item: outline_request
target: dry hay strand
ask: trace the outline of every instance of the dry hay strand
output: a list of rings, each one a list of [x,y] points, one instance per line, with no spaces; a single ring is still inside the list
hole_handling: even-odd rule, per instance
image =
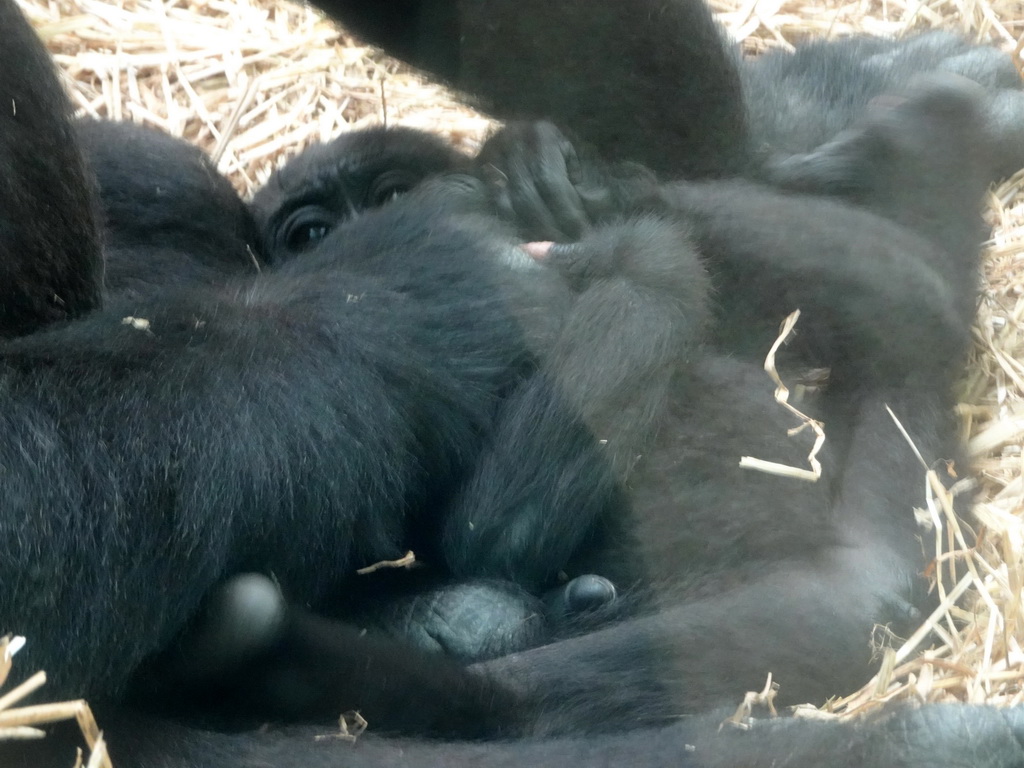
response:
[[[467,151],[474,151],[493,123],[462,104],[452,95],[371,48],[358,44],[310,9],[272,0],[111,0],[19,0],[55,55],[81,114],[130,119],[157,126],[203,146],[244,194],[249,194],[284,160],[311,142],[330,138],[342,131],[380,123],[399,123],[443,133]],[[993,189],[988,202],[994,233],[984,260],[985,286],[974,331],[974,346],[957,410],[976,479],[958,484],[958,492],[974,486],[977,531],[964,531],[951,512],[951,501],[935,475],[922,474],[922,518],[930,525],[935,557],[931,572],[942,605],[906,643],[888,639],[875,680],[855,694],[832,702],[820,716],[856,716],[892,699],[1010,704],[1022,701],[1024,626],[1024,474],[1024,175]],[[897,36],[919,29],[944,28],[1002,46],[1020,59],[1018,40],[1024,36],[1024,4],[1019,0],[835,0],[813,4],[790,0],[710,0],[724,25],[751,52],[790,47],[803,39],[863,33]],[[966,478],[965,467],[948,468]]]
[[[811,469],[806,469],[768,461],[749,456],[740,456],[739,467],[810,482],[817,482],[822,474],[822,467],[817,457],[825,443],[826,437],[822,423],[806,415],[789,402],[790,390],[780,377],[775,364],[776,355],[780,347],[789,339],[801,314],[798,308],[783,320],[778,337],[769,350],[763,368],[775,385],[774,398],[777,403],[784,408],[799,421],[799,425],[788,430],[787,435],[791,437],[808,429],[815,433],[815,441],[807,457],[807,463]]]
[[[1024,7],[1016,0],[967,0],[963,1],[937,0],[922,2],[915,0],[855,0],[851,2],[832,1],[815,3],[780,0],[710,0],[709,4],[735,39],[742,42],[748,53],[776,47],[792,49],[794,44],[812,38],[828,38],[862,34],[899,37],[913,31],[938,28],[957,31],[974,40],[994,42],[1012,50],[1024,29]]]
[[[1,692],[13,665],[13,657],[25,643],[24,638],[9,636],[0,637],[0,741],[44,738],[45,734],[38,726],[74,719],[78,724],[89,750],[89,757],[83,763],[83,754],[80,748],[72,768],[113,768],[103,736],[87,703],[81,700],[21,706],[14,706],[43,686],[47,680],[45,672],[39,671],[9,691]]]

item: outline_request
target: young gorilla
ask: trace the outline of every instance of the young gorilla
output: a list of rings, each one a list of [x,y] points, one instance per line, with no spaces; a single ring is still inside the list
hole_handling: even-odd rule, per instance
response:
[[[707,282],[702,269],[669,242],[636,253],[599,227],[585,245],[554,247],[545,262],[561,271],[568,294],[549,306],[572,308],[546,317],[521,317],[542,360],[539,372],[502,401],[490,439],[445,521],[443,563],[453,578],[490,575],[535,589],[594,570],[621,585],[655,591],[656,615],[491,666],[505,673],[522,665],[529,679],[537,669],[593,707],[595,723],[615,714],[642,721],[658,690],[668,695],[653,711],[697,712],[735,700],[734,690],[753,689],[768,668],[783,682],[783,701],[819,700],[860,683],[869,675],[869,635],[875,623],[906,634],[920,618],[923,560],[911,518],[895,511],[914,507],[919,492],[913,459],[881,404],[888,403],[932,459],[958,454],[947,420],[951,360],[958,359],[973,312],[978,225],[975,209],[987,179],[987,148],[976,148],[981,95],[960,83],[943,81],[919,88],[895,108],[879,108],[851,133],[802,162],[802,184],[811,186],[820,167],[842,176],[882,156],[887,162],[866,175],[859,195],[888,218],[820,199],[787,197],[741,183],[657,186],[641,169],[581,168],[579,197],[621,214],[652,212],[683,221],[711,271],[715,301],[708,345],[702,349]],[[746,453],[791,465],[803,464],[811,444],[782,438],[792,421],[773,401],[760,364],[776,333],[778,316],[802,308],[800,335],[779,358],[790,379],[808,369],[830,368],[827,390],[809,409],[828,425],[824,479],[811,485],[740,469],[737,460]],[[553,146],[564,152],[562,169],[579,159],[551,126],[514,126],[498,134],[484,151],[499,167],[504,192],[550,178]],[[510,204],[526,237],[545,218],[566,231],[558,210],[528,211],[560,197],[541,186]],[[597,437],[612,474],[630,489],[627,497],[579,463]],[[582,664],[547,663],[549,653],[560,659],[566,647],[577,647]],[[647,648],[618,676],[618,661],[625,648]],[[520,273],[515,287],[530,290],[537,268]],[[930,191],[916,198],[905,194],[908,178]],[[957,159],[932,158],[939,147]]]
[[[760,296],[742,278],[751,232],[735,231],[699,197],[737,198],[754,214],[809,223],[804,204],[743,187],[650,189],[630,202],[638,217],[603,227],[581,245],[529,249],[544,264],[510,275],[505,261],[525,258],[494,220],[452,219],[452,209],[485,203],[473,185],[448,184],[351,223],[307,255],[258,276],[144,300],[150,332],[123,325],[119,313],[104,311],[7,342],[2,347],[6,426],[0,452],[8,477],[4,545],[5,623],[30,626],[38,651],[28,664],[46,663],[58,688],[86,687],[114,699],[138,660],[164,645],[218,577],[250,567],[274,571],[298,601],[317,602],[358,563],[381,558],[434,521],[415,519],[459,479],[460,493],[440,521],[452,540],[436,542],[456,574],[473,562],[527,585],[540,580],[593,530],[584,517],[565,527],[578,543],[536,537],[534,513],[558,494],[509,507],[528,518],[507,520],[497,541],[493,519],[475,527],[475,499],[520,486],[530,463],[552,464],[572,483],[586,472],[576,448],[529,433],[527,443],[480,442],[492,424],[514,438],[537,406],[577,431],[618,424],[617,395],[641,417],[598,449],[621,478],[637,476],[636,442],[645,443],[661,396],[707,381],[754,392],[715,368],[733,364],[699,348],[704,279],[690,239],[673,217],[685,213],[698,245],[742,301]],[[850,585],[847,568],[864,580],[846,595],[865,604],[845,606],[863,616],[887,612],[891,581],[904,582],[917,564],[905,551],[886,559],[869,542],[894,528],[886,494],[903,503],[914,486],[907,451],[892,451],[875,400],[891,401],[926,454],[948,455],[941,407],[948,381],[927,369],[928,351],[955,354],[963,338],[964,253],[935,258],[932,244],[869,214],[821,202],[814,216],[838,219],[833,234],[846,261],[792,296],[814,319],[799,365],[828,362],[834,371],[825,406],[836,392],[841,473],[834,489],[809,492],[846,517],[824,526],[834,538],[787,560],[750,541],[747,550],[777,563],[773,573],[730,570],[740,581],[720,597],[794,639],[763,603],[794,579],[816,590]],[[657,654],[666,628],[690,655],[695,635],[716,628],[718,601],[699,599],[706,585],[693,582],[684,608],[542,650],[535,663],[507,660],[516,690],[345,627],[290,613],[280,651],[252,682],[300,711],[360,707],[382,727],[478,735],[603,727],[602,713],[628,711],[635,724],[676,714],[671,674]],[[302,765],[345,764],[550,765],[628,755],[633,764],[768,765],[782,758],[793,764],[897,765],[912,760],[998,766],[1020,761],[1019,717],[983,709],[935,708],[868,725],[769,724],[750,733],[716,736],[718,714],[632,735],[472,746],[365,740],[357,751],[283,734],[218,736],[110,718],[107,735],[121,765]],[[959,148],[978,106],[968,93],[938,89],[916,95],[894,121],[871,123],[860,135],[869,143],[913,136],[939,104],[937,135]],[[0,70],[0,102],[30,99],[15,84],[26,80],[48,95],[60,91],[34,37],[12,3],[2,0],[0,21],[11,56]],[[9,158],[0,209],[39,191],[19,161],[67,131],[66,106],[60,100],[33,133],[0,132],[0,157]],[[908,149],[907,164],[938,151],[970,188],[976,163],[968,154],[932,141]],[[802,257],[754,230],[777,280],[808,268]],[[895,336],[891,350],[871,349],[871,335],[888,330],[886,312],[914,317],[916,339]],[[49,765],[51,743],[5,746],[5,765]],[[701,421],[700,404],[674,399],[668,412],[681,427],[737,424]],[[847,507],[845,487],[864,489],[881,462],[889,474],[866,505]],[[523,460],[503,486],[489,482],[502,449]],[[596,372],[590,353],[622,348],[631,357]],[[861,287],[873,298],[871,312],[831,301]],[[49,267],[85,271],[96,264],[95,250],[68,267],[61,252]],[[40,222],[29,215],[10,222],[27,241]],[[287,667],[304,652],[312,657],[312,680]],[[917,376],[928,379],[919,399],[903,402]],[[613,345],[598,327],[626,335],[633,347]],[[548,302],[548,289],[570,300],[561,315]],[[889,258],[890,280],[875,275],[878,253]],[[970,229],[970,202],[949,215]],[[725,323],[715,343],[728,349],[733,327]],[[525,322],[535,346],[525,345],[514,320]],[[533,349],[543,356],[539,373],[526,364]],[[75,184],[54,165],[52,182]],[[642,685],[658,664],[660,686]],[[683,655],[679,674],[699,673]],[[308,700],[318,685],[331,700]],[[848,389],[852,368],[865,383]],[[386,345],[373,339],[381,327],[389,331]],[[88,207],[71,218],[89,223]],[[545,303],[529,304],[535,286]]]

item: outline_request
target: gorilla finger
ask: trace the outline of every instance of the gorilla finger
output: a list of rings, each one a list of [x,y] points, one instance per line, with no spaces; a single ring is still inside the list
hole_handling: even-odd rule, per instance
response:
[[[532,175],[535,185],[564,236],[563,240],[570,241],[579,239],[591,221],[582,195],[579,188],[582,180],[581,164],[573,146],[554,126],[543,122],[538,128],[539,132],[552,132],[544,140],[535,158],[537,166]]]
[[[520,246],[523,251],[534,260],[540,262],[544,262],[548,257],[551,247],[555,244],[551,241],[535,241],[533,242],[525,243]]]
[[[510,185],[508,190],[512,207],[514,211],[514,220],[521,233],[532,240],[549,240],[565,242],[572,239],[568,233],[562,229],[560,221],[556,217],[544,196],[531,180],[522,180],[521,183]]]
[[[275,583],[266,576],[256,573],[245,573],[231,578],[211,593],[199,619],[179,640],[172,668],[183,681],[191,682],[224,676],[264,651],[277,641],[283,629],[287,606],[283,596]]]
[[[496,215],[515,225],[521,234],[532,239],[560,239],[562,234],[548,211],[547,205],[533,183],[532,177],[527,173],[514,170],[507,172],[492,164],[486,164],[481,170]]]
[[[575,187],[568,183],[564,176],[541,186],[539,193],[546,203],[547,211],[560,235],[557,239],[567,243],[576,240],[583,235],[591,221],[583,201]]]
[[[501,210],[507,214],[505,199],[506,194],[514,210],[513,218],[526,237],[570,241],[578,238],[590,221],[584,203],[576,187],[583,177],[580,162],[572,145],[557,128],[548,123],[514,123],[508,125],[486,145],[480,156],[484,160],[483,175],[494,191],[495,199],[502,203]]]

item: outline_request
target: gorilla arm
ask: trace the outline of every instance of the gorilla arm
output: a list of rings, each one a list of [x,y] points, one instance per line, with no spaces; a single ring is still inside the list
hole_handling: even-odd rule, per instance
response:
[[[620,0],[614,3],[562,2],[543,0],[405,0],[395,3],[376,0],[319,0],[315,3],[373,43],[477,97],[484,108],[504,120],[549,119],[571,130],[610,160],[630,159],[674,177],[720,175],[738,170],[745,161],[746,134],[738,69],[738,52],[726,43],[703,0]]]

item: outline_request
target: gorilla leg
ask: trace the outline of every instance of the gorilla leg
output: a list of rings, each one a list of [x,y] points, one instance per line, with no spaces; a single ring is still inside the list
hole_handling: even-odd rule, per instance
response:
[[[742,70],[744,101],[748,112],[752,145],[762,159],[784,158],[792,154],[807,152],[828,141],[861,118],[872,100],[887,94],[904,92],[917,77],[931,73],[953,73],[970,78],[991,94],[1020,89],[1021,81],[1010,56],[993,47],[972,44],[952,32],[930,31],[897,40],[863,36],[801,43],[794,52],[774,51],[745,61]]]
[[[371,732],[353,741],[326,727],[284,731],[271,728],[244,734],[207,733],[138,718],[102,719],[114,764],[124,768],[245,768],[257,765],[278,768],[401,768],[508,768],[526,765],[542,768],[620,764],[648,768],[672,765],[681,768],[775,768],[781,764],[794,768],[958,768],[1016,768],[1024,758],[1024,710],[960,705],[931,705],[919,709],[905,708],[854,723],[820,722],[788,718],[753,722],[747,731],[721,726],[728,712],[681,719],[663,727],[628,732],[605,728],[603,732],[582,737],[491,743],[449,743],[383,739]],[[61,768],[71,762],[81,738],[66,728],[38,742],[0,742],[0,757],[7,768]]]
[[[1004,131],[995,136],[983,117],[991,112],[991,99],[982,89],[964,78],[944,73],[918,78],[911,90],[870,107],[858,122],[812,152],[783,159],[766,167],[766,174],[779,186],[811,193],[840,196],[891,219],[935,241],[955,262],[944,266],[965,279],[975,270],[964,270],[970,261],[963,255],[975,252],[982,237],[980,216],[973,216],[973,226],[965,226],[965,217],[980,209],[981,195],[992,178],[996,152],[1014,144],[1024,160],[1024,131],[1014,139]],[[1008,93],[1024,108],[1024,91]],[[973,316],[974,303],[960,308]]]
[[[863,116],[833,140],[792,161],[795,167],[823,167],[809,175],[818,177],[817,193],[833,194],[844,186],[848,197],[883,215],[887,215],[954,250],[975,248],[978,236],[973,232],[952,232],[943,214],[977,202],[977,192],[996,179],[1013,174],[1024,165],[1024,89],[984,90],[965,78],[939,71],[912,78],[909,87],[890,93],[879,105],[871,104]],[[896,145],[904,126],[912,123],[924,139],[911,146]],[[930,193],[916,197],[907,189],[906,178],[916,178]],[[946,160],[935,148],[945,146],[966,154],[964,158]],[[922,201],[942,193],[943,197],[926,207]],[[880,157],[891,157],[896,162],[887,166]],[[967,102],[974,102],[973,111],[969,111]],[[962,177],[955,174],[966,172],[972,175]]]

